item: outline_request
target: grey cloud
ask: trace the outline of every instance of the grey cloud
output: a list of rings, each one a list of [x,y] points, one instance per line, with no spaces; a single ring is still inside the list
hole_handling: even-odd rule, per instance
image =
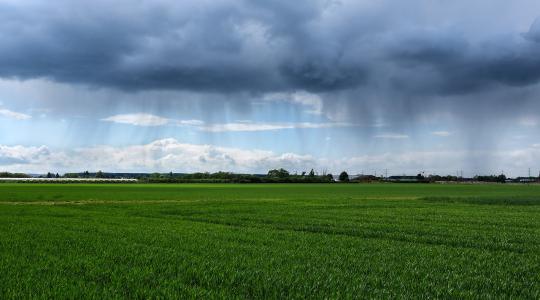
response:
[[[164,89],[215,92],[302,90],[321,92],[352,89],[364,86],[379,88],[374,82],[388,78],[388,86],[408,92],[431,91],[451,94],[470,93],[497,84],[522,86],[536,83],[540,78],[540,59],[539,26],[537,21],[523,37],[516,32],[512,41],[496,38],[486,41],[467,40],[460,32],[468,28],[447,31],[407,30],[411,28],[434,27],[430,22],[419,18],[418,24],[411,23],[415,13],[409,9],[408,15],[397,17],[382,10],[388,3],[371,6],[349,1],[223,1],[171,1],[149,2],[118,1],[113,4],[107,1],[59,1],[54,4],[43,2],[9,2],[0,4],[0,77],[25,79],[43,77],[62,82],[112,87],[127,90],[155,90]],[[424,1],[412,1],[409,7],[422,7]],[[385,37],[389,37],[396,42],[385,42]]]
[[[403,75],[408,76],[411,71],[417,73],[408,79],[401,77],[402,86],[397,87],[422,92],[429,92],[443,94],[466,94],[493,87],[497,85],[510,86],[524,86],[536,84],[540,79],[540,43],[528,37],[535,27],[531,27],[530,32],[523,36],[503,36],[492,40],[477,42],[468,41],[457,34],[442,32],[431,32],[412,37],[405,37],[398,41],[393,48],[389,49],[388,57],[397,63],[398,67],[404,69],[402,74],[398,73],[398,77]]]
[[[43,77],[62,82],[72,82],[100,86],[109,86],[129,90],[154,89],[180,89],[214,91],[262,90],[279,89],[287,86],[287,82],[280,78],[278,67],[282,61],[281,52],[285,51],[289,40],[287,28],[301,27],[298,23],[304,22],[319,10],[316,2],[298,1],[292,2],[278,1],[270,3],[241,1],[201,2],[197,1],[175,2],[142,2],[120,1],[113,4],[107,1],[79,2],[62,1],[52,4],[38,1],[31,4],[0,3],[0,15],[2,30],[0,34],[0,76],[25,79]]]
[[[524,37],[531,40],[536,42],[540,42],[540,18],[537,18],[533,24],[531,25],[530,29],[526,34],[525,32]]]
[[[86,103],[87,110],[103,117],[103,106],[117,109],[118,114],[133,112],[133,109],[122,111],[137,106],[137,110],[155,114],[162,111],[193,111],[193,106],[188,105],[189,100],[202,103],[200,117],[206,121],[226,122],[223,111],[228,106],[247,111],[251,100],[260,100],[266,93],[304,91],[315,93],[321,98],[320,111],[336,122],[374,124],[387,123],[389,127],[364,129],[358,136],[366,137],[388,132],[405,132],[427,116],[450,115],[466,132],[488,132],[479,139],[471,133],[472,148],[492,131],[483,128],[504,128],[506,123],[523,113],[540,112],[537,97],[540,79],[540,21],[534,21],[540,3],[532,0],[517,0],[512,3],[502,0],[436,2],[426,0],[396,1],[11,1],[0,4],[0,77],[17,79],[45,78],[60,83],[97,87],[98,93],[66,94]],[[67,96],[55,102],[66,112]],[[70,104],[74,110],[80,110],[79,104]]]

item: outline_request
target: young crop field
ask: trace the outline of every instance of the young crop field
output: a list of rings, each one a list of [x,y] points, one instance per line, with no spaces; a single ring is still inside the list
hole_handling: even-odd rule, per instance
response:
[[[116,184],[0,184],[0,299],[25,298],[384,298],[540,298],[540,185],[353,184],[282,184],[252,185],[186,184],[170,185]]]

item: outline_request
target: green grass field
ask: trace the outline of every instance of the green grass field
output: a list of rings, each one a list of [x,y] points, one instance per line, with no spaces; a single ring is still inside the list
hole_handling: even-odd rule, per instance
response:
[[[415,185],[385,184],[267,185],[219,185],[185,184],[180,185],[0,184],[0,299],[23,298],[390,298],[540,298],[540,185]]]

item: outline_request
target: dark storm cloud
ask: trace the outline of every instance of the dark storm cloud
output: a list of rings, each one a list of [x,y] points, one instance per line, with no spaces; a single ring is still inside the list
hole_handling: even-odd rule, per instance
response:
[[[61,1],[54,4],[33,2],[19,4],[7,3],[0,4],[0,76],[25,79],[43,77],[62,82],[72,82],[117,87],[123,89],[183,89],[212,91],[281,89],[289,85],[279,74],[279,68],[288,69],[284,65],[290,41],[302,34],[302,24],[313,18],[321,11],[317,1],[274,1],[270,3],[263,2],[221,1],[151,2],[116,2],[112,5],[105,2],[79,2]],[[323,70],[318,70],[315,79],[326,85],[339,85],[339,76],[332,74],[330,79],[325,79]],[[315,73],[302,72],[297,74],[293,71],[286,76],[300,84]]]
[[[248,92],[261,93],[273,91],[304,90],[324,94],[326,99],[347,95],[349,105],[365,110],[367,98],[372,97],[390,110],[408,106],[413,97],[420,107],[423,101],[433,101],[432,97],[450,95],[467,95],[495,88],[533,86],[540,80],[540,22],[535,22],[528,31],[519,32],[512,28],[500,33],[504,28],[490,29],[486,24],[495,26],[496,22],[485,21],[479,11],[490,14],[490,4],[494,10],[506,8],[504,2],[480,1],[469,9],[478,11],[469,14],[459,11],[468,8],[463,0],[422,11],[431,5],[429,1],[416,0],[401,4],[392,2],[338,1],[170,1],[54,1],[8,1],[0,3],[0,77],[21,79],[44,78],[65,83],[74,83],[132,91],[149,90],[186,90],[202,92]],[[484,24],[483,29],[473,30],[473,21]]]
[[[444,32],[417,32],[418,36],[410,38],[398,28],[382,28],[376,23],[360,24],[349,15],[342,20],[330,18],[324,15],[346,10],[345,4],[326,1],[203,1],[166,2],[82,2],[60,1],[53,4],[37,1],[16,3],[8,2],[0,4],[0,76],[7,78],[30,78],[43,77],[62,82],[72,82],[137,90],[144,89],[182,89],[206,91],[266,91],[288,89],[302,89],[319,92],[353,88],[369,83],[369,78],[378,75],[378,68],[382,65],[393,67],[404,87],[417,84],[414,79],[407,81],[408,68],[437,76],[427,81],[428,86],[413,87],[418,90],[430,90],[437,86],[442,92],[463,93],[497,83],[509,85],[524,85],[536,83],[540,77],[539,30],[535,24],[528,33],[510,45],[504,39],[478,44]],[[392,33],[399,42],[378,44],[381,36]],[[361,7],[346,3],[361,19],[365,14]]]
[[[435,92],[445,94],[463,94],[499,85],[514,86],[523,86],[537,83],[540,79],[540,42],[535,40],[536,28],[532,27],[529,32],[522,36],[500,38],[496,40],[475,44],[455,36],[445,39],[440,37],[448,34],[439,32],[424,34],[417,37],[401,40],[398,46],[390,49],[389,59],[396,62],[401,68],[416,71],[420,76],[424,75],[421,82],[402,80],[403,85],[415,85],[418,90]]]

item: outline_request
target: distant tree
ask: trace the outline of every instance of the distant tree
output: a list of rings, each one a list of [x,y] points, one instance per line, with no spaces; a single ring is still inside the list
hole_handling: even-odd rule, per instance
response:
[[[46,178],[53,178],[54,177],[52,173],[50,172],[48,172],[46,176]]]
[[[329,173],[329,174],[326,175],[326,176],[328,179],[328,181],[333,182],[334,181],[333,176],[333,175]]]
[[[60,175],[57,173],[56,172],[55,178],[60,178]]]
[[[96,173],[95,177],[98,178],[103,178],[104,176],[103,172],[100,170]]]
[[[310,170],[312,171],[310,171],[308,176],[310,177],[314,177],[315,175],[315,173],[313,169]]]
[[[90,175],[89,171],[85,171],[83,174],[84,179],[85,178],[89,178],[90,176]]]
[[[340,173],[339,177],[339,181],[344,182],[348,182],[349,180],[349,176],[347,172],[344,171]]]
[[[416,177],[418,181],[423,181],[425,178],[420,172]]]
[[[301,176],[305,176],[306,174],[306,172],[304,170],[301,175]],[[539,174],[539,176],[540,176],[540,175]]]
[[[502,183],[506,182],[506,176],[503,174],[499,175],[478,175],[474,177],[474,180],[484,182],[498,182]]]
[[[270,170],[267,175],[268,177],[275,178],[286,178],[290,175],[288,171],[282,168],[278,169],[280,170],[276,169]]]

